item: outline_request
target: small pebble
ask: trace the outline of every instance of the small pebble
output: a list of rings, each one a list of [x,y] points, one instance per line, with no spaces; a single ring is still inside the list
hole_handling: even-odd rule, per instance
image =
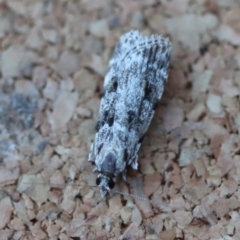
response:
[[[3,78],[20,77],[25,76],[30,77],[33,69],[34,63],[36,60],[36,55],[34,52],[28,51],[22,46],[20,45],[15,45],[17,46],[12,46],[2,52],[1,59],[2,62],[1,67]]]
[[[67,77],[74,73],[79,69],[80,65],[80,61],[79,56],[74,53],[71,52],[67,50],[68,51],[64,51],[60,56],[56,65],[56,71],[60,73],[62,77]]]
[[[53,131],[61,128],[65,126],[69,122],[73,115],[76,109],[77,103],[78,95],[76,92],[72,93],[64,92],[59,96],[54,104],[54,108],[52,113],[50,114],[48,119]]]
[[[218,114],[222,112],[221,99],[219,95],[213,94],[209,94],[208,97],[207,102],[207,106],[209,110],[213,113]]]
[[[95,21],[89,24],[89,32],[94,36],[99,38],[103,38],[109,31],[109,27],[107,19],[100,19],[102,20]]]

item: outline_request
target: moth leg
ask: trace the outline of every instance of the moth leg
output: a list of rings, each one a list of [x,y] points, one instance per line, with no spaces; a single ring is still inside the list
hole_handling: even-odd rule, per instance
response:
[[[90,148],[90,153],[89,151],[88,160],[90,162],[94,162],[95,158],[94,149],[94,142],[93,142]]]
[[[138,168],[138,158],[136,155],[135,160],[134,158],[131,164],[131,167],[135,170],[139,169]]]
[[[122,177],[125,182],[126,180],[126,170],[127,169],[123,170],[121,174],[122,174]]]

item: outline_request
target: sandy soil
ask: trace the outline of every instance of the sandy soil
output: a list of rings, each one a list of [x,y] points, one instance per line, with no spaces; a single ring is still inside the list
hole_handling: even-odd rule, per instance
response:
[[[120,239],[125,240],[146,239],[177,240],[240,239],[240,101],[240,2],[236,0],[138,0],[84,0],[80,1],[72,0],[34,0],[0,0],[0,158],[0,239],[51,239],[55,240],[80,239]],[[128,170],[126,183],[119,178],[113,192],[106,198],[102,199],[95,183],[96,176],[92,171],[94,166],[86,161],[91,141],[94,137],[103,81],[113,49],[120,36],[130,29],[138,29],[144,34],[161,34],[170,38],[173,47],[169,80],[153,121],[139,154],[139,171]]]

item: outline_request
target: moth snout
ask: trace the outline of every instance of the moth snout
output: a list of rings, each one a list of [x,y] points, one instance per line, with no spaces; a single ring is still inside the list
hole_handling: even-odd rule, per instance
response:
[[[114,179],[107,176],[103,174],[99,174],[96,180],[96,184],[100,189],[100,191],[103,198],[107,193],[108,191],[109,193],[110,189],[114,188],[115,184],[115,183]]]

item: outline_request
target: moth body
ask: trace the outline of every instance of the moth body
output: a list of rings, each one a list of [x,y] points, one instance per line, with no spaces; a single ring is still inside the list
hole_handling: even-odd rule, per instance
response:
[[[104,88],[99,113],[99,118],[97,123],[95,139],[92,145],[89,156],[89,161],[94,161],[96,165],[94,172],[98,173],[96,183],[99,187],[103,197],[114,186],[116,177],[120,174],[126,179],[126,167],[130,165],[136,170],[138,167],[138,152],[146,132],[149,126],[158,103],[161,97],[167,80],[171,49],[171,45],[169,40],[158,35],[153,35],[149,37],[143,36],[137,31],[130,31],[121,37],[116,47],[112,58],[110,61],[108,71],[104,80]]]

